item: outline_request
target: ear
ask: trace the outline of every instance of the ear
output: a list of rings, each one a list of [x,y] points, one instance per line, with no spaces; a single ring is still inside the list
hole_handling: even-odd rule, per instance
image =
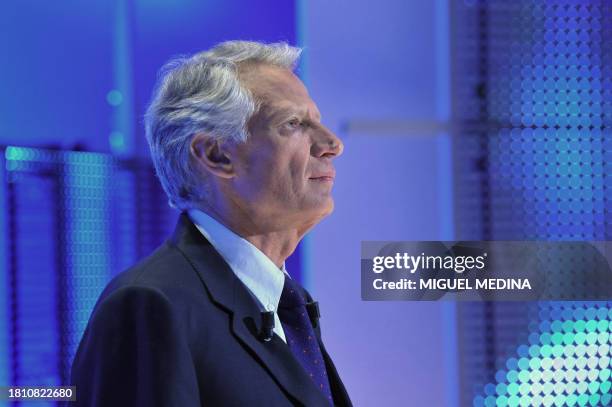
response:
[[[227,179],[232,178],[235,174],[234,167],[230,155],[223,142],[209,135],[202,133],[198,133],[193,136],[190,146],[190,152],[194,159],[204,168],[214,175]]]

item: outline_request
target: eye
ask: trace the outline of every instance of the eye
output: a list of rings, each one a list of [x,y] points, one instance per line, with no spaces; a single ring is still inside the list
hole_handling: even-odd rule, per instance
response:
[[[295,129],[299,128],[303,124],[299,119],[295,118],[286,122],[285,125],[286,126],[291,129]]]

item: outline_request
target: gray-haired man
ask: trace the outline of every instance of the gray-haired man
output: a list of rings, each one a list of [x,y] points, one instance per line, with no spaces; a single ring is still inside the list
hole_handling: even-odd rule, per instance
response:
[[[292,72],[301,50],[282,44],[265,44],[239,41],[222,43],[211,50],[170,62],[164,69],[146,116],[146,132],[156,170],[171,205],[182,212],[174,235],[153,254],[109,283],[96,305],[73,364],[72,381],[77,387],[77,406],[226,406],[351,405],[350,400],[333,364],[322,343],[316,304],[305,290],[289,276],[283,264],[305,234],[333,210],[332,190],[335,174],[332,160],[342,153],[343,143],[321,123],[320,113],[300,80]]]

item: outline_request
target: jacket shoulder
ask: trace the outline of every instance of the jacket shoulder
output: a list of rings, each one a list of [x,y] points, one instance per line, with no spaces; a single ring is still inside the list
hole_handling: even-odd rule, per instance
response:
[[[170,243],[166,241],[152,253],[131,267],[117,274],[106,286],[99,298],[94,310],[115,292],[120,291],[151,291],[160,293],[172,303],[174,299],[183,297],[190,292],[201,287],[202,283],[190,262],[185,257],[181,251]]]

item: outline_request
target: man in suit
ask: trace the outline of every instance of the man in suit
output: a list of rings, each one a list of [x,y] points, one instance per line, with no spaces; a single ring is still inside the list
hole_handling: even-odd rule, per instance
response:
[[[72,382],[76,387],[77,406],[307,406],[352,405],[321,337],[316,304],[305,290],[293,280],[283,264],[305,234],[334,209],[331,191],[335,175],[332,160],[342,153],[343,143],[321,123],[320,113],[300,80],[293,73],[300,51],[283,43],[271,44],[237,41],[221,43],[209,51],[172,61],[163,69],[146,116],[146,133],[156,171],[172,206],[182,211],[174,235],[145,260],[114,278],[99,298],[82,339],[72,367]]]

